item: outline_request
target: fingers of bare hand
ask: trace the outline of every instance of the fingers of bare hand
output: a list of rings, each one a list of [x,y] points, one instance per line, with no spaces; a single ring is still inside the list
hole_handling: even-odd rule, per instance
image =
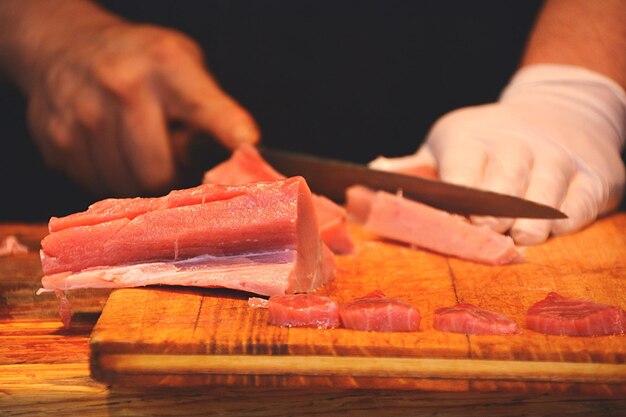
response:
[[[149,89],[142,89],[133,101],[127,102],[121,110],[119,138],[121,142],[120,145],[134,175],[143,188],[155,192],[162,191],[174,180],[174,162],[163,112],[159,102]]]
[[[89,159],[101,185],[101,192],[112,193],[117,196],[129,196],[136,195],[140,190],[139,184],[130,168],[130,163],[126,157],[119,132],[120,120],[123,114],[114,104],[114,100],[108,93],[93,89],[85,89],[81,95],[77,97],[74,112],[76,116],[78,126],[87,146],[85,157]]]
[[[203,66],[197,62],[181,56],[176,65],[164,67],[161,73],[163,95],[167,106],[166,112],[169,117],[182,121],[191,127],[209,132],[229,148],[233,148],[242,143],[257,143],[260,137],[260,131],[252,116],[238,103],[223,91]]]
[[[62,171],[75,181],[88,189],[95,190],[99,188],[99,182],[95,171],[89,159],[89,154],[81,131],[75,124],[70,112],[60,113],[56,112],[42,96],[35,94],[30,100],[28,110],[28,121],[31,132],[41,151],[45,161],[51,167]]]

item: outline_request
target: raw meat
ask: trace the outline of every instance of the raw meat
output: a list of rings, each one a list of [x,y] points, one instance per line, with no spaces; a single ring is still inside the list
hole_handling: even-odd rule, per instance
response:
[[[500,265],[521,261],[523,258],[510,237],[502,235],[493,231],[486,226],[477,226],[473,225],[460,216],[453,215],[418,202],[382,191],[378,191],[370,195],[371,201],[365,225],[365,229],[380,236],[415,245],[438,253],[455,256],[460,258],[492,265]]]
[[[340,307],[340,316],[343,327],[348,329],[381,332],[411,332],[419,330],[420,318],[419,310],[408,303],[399,300],[386,297],[382,291],[375,291],[365,296],[354,300],[350,303]]]
[[[255,147],[249,144],[241,144],[233,153],[230,159],[216,166],[205,173],[203,182],[207,183],[231,185],[239,185],[254,182],[276,180],[286,178],[276,171],[264,160]],[[314,204],[322,239],[334,253],[341,254],[353,253],[354,245],[348,231],[346,221],[346,210],[325,197],[314,195]]]
[[[544,299],[531,306],[526,315],[526,327],[537,332],[553,335],[582,336],[595,336],[625,334],[626,330],[626,312],[619,307],[595,303],[588,300],[567,298],[551,291]]]
[[[296,294],[292,295],[280,295],[269,297],[269,323],[275,325],[287,327],[313,327],[321,329],[335,328],[340,325],[339,314],[339,309],[337,303],[331,299],[327,297],[311,294]]]
[[[458,304],[452,307],[445,307],[436,309],[434,317],[434,328],[441,331],[447,332],[471,334],[481,335],[488,334],[513,334],[518,332],[518,327],[512,320],[501,314],[481,309],[471,304],[465,303],[463,304]]]
[[[248,304],[250,308],[259,309],[265,309],[269,308],[269,300],[264,298],[256,297],[252,297],[248,298]]]
[[[28,248],[19,241],[15,235],[9,235],[4,238],[0,244],[0,256],[6,256],[11,255],[28,253]]]
[[[419,160],[416,154],[392,158],[380,156],[368,164],[369,168],[380,170],[393,172],[408,175],[433,179],[437,179],[439,178],[437,170],[431,166],[425,165],[423,160]],[[436,161],[432,160],[432,165],[435,165]]]
[[[370,188],[360,185],[356,185],[349,187],[346,191],[346,209],[350,220],[360,224],[364,224],[369,216],[372,203],[375,197],[376,192]]]
[[[235,149],[229,159],[215,166],[204,174],[203,183],[208,183],[232,185],[238,185],[252,182],[267,181],[271,181],[286,178],[268,164],[259,153],[255,147],[249,144],[242,144]]]
[[[175,191],[163,197],[143,202],[139,199],[108,200],[92,209],[72,216],[72,220],[61,219],[56,223],[63,226],[42,240],[41,261],[45,275],[42,281],[45,290],[59,290],[90,287],[116,288],[160,284],[234,288],[266,295],[312,291],[331,278],[334,270],[334,257],[321,242],[311,194],[303,178],[295,177],[290,179],[239,186],[227,186],[208,184],[186,190]],[[103,213],[104,222],[95,224],[95,218]],[[130,206],[143,208],[139,210],[127,210]],[[114,201],[119,201],[119,211],[115,209]]]

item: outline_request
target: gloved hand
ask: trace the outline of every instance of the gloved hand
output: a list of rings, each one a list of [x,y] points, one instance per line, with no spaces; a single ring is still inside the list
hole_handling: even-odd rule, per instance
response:
[[[558,208],[569,217],[563,220],[509,219],[485,217],[472,217],[473,223],[486,224],[501,233],[508,231],[516,243],[524,245],[538,244],[546,240],[550,233],[560,235],[577,231],[618,206],[624,192],[625,170],[620,154],[624,146],[626,130],[626,95],[620,86],[604,76],[579,67],[543,64],[524,67],[514,76],[497,103],[460,109],[445,115],[434,124],[424,144],[415,155],[414,163],[436,167],[443,181],[519,196]]]

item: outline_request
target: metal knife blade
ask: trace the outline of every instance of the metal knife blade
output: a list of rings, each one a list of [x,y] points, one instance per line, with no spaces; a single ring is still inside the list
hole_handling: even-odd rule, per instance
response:
[[[371,169],[361,165],[337,160],[259,147],[260,154],[278,171],[287,176],[299,175],[305,178],[311,190],[337,201],[343,201],[345,197],[345,190],[350,186],[358,184],[394,193],[401,190],[403,196],[446,211],[466,215],[485,215],[497,217],[557,219],[568,217],[563,213],[551,207],[520,198],[502,194],[470,188],[438,181]]]

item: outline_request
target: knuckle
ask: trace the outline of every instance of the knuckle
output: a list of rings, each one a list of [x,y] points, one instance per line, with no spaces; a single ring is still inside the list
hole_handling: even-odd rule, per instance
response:
[[[79,95],[74,104],[74,114],[76,119],[79,124],[89,129],[98,129],[105,123],[105,112],[99,99],[91,96],[92,95]]]
[[[173,30],[164,30],[149,27],[145,29],[148,33],[146,37],[147,39],[146,50],[150,60],[160,65],[179,65],[181,61],[199,58],[201,55],[199,47],[184,35]]]
[[[108,92],[121,99],[130,99],[135,96],[138,90],[147,82],[149,74],[148,66],[140,59],[136,59],[133,57],[120,57],[105,64],[98,66],[95,70],[97,81]]]

